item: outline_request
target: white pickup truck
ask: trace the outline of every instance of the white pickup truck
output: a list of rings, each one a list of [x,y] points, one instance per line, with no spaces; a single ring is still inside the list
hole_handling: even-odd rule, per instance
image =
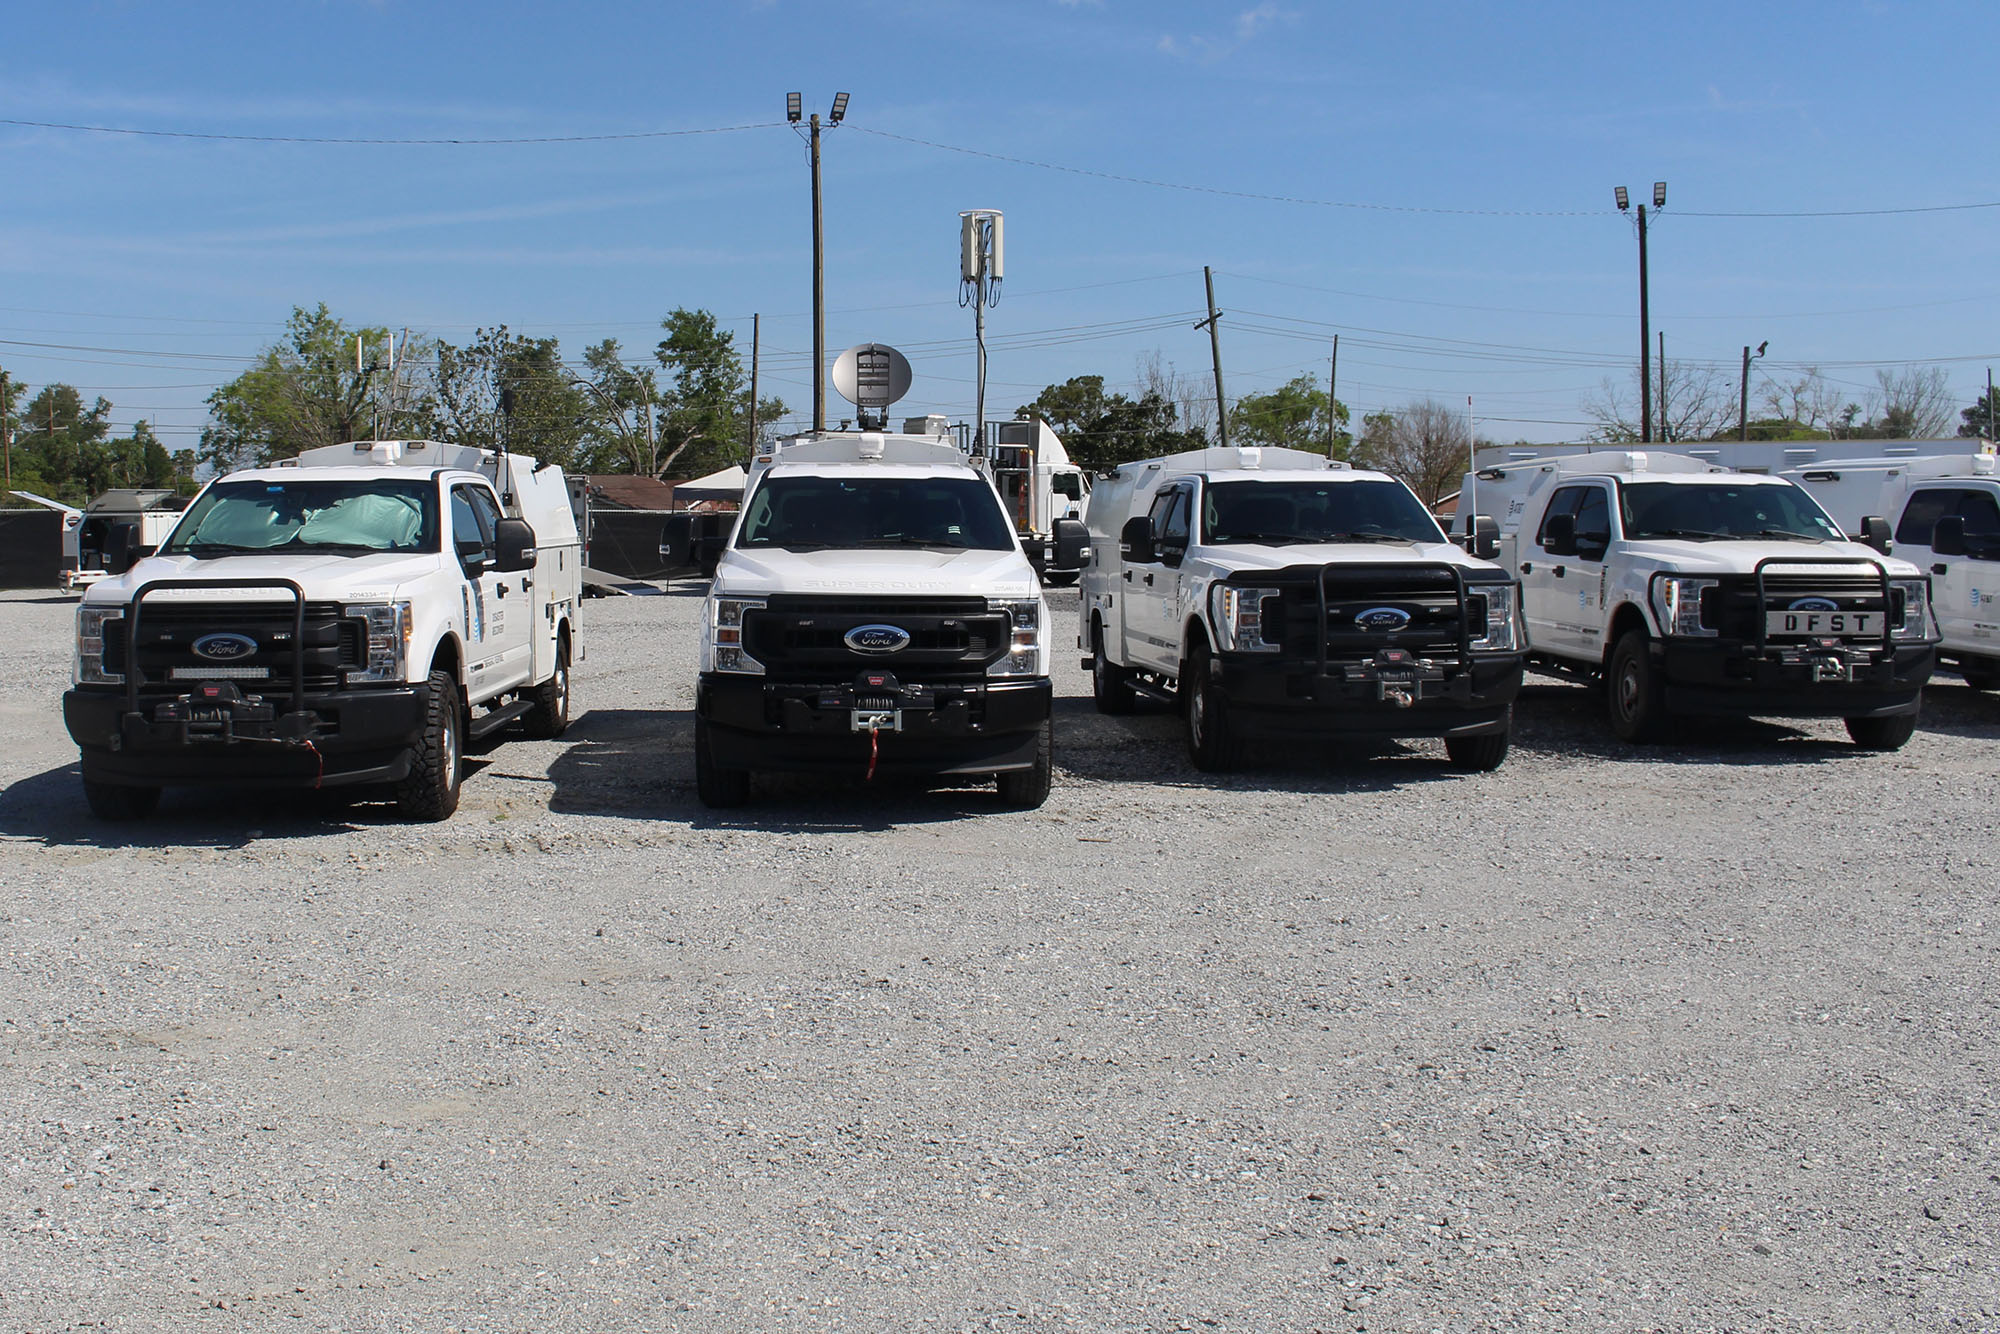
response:
[[[113,536],[106,578],[91,585],[78,609],[72,689],[64,695],[65,723],[79,747],[85,798],[101,819],[132,819],[151,813],[164,786],[195,784],[282,786],[385,785],[405,816],[446,819],[458,805],[463,746],[518,718],[533,736],[554,737],[567,727],[580,595],[581,556],[561,471],[528,458],[430,441],[365,441],[316,449],[280,465],[232,473],[208,484],[155,551],[139,550],[130,527]]]
[[[1809,491],[1848,532],[1862,532],[1871,517],[1882,515],[1893,544],[1887,549],[1931,573],[1934,609],[1941,637],[1940,654],[1976,690],[2000,689],[2000,464],[1989,445],[1977,453],[1869,460],[1843,460],[1784,473]]]
[[[1304,740],[1353,735],[1441,737],[1454,767],[1489,772],[1505,760],[1522,668],[1517,589],[1505,571],[1454,546],[1404,483],[1300,450],[1217,447],[1121,465],[1096,485],[1089,512],[1091,556],[1082,578],[1079,646],[1087,652],[1098,709],[1122,714],[1138,694],[1177,704],[1185,718],[1190,758],[1201,770],[1224,771],[1251,760],[1259,738],[1268,752],[1292,748]]]
[[[1650,452],[1614,451],[1508,463],[1467,476],[1461,495],[1499,523],[1501,562],[1520,575],[1532,664],[1548,672],[1605,684],[1611,728],[1624,741],[1658,740],[1673,715],[1842,717],[1854,742],[1866,748],[1897,749],[1910,737],[1937,654],[1927,575],[1916,566],[1848,539],[1804,490],[1778,477],[1736,474],[1691,458]]]
[[[706,607],[695,720],[696,784],[701,801],[716,808],[747,801],[754,771],[820,771],[867,781],[879,774],[993,776],[1003,802],[1022,808],[1042,805],[1051,783],[1050,619],[1038,578],[987,473],[950,436],[867,431],[810,433],[774,442],[755,460],[739,521],[718,557]],[[1066,521],[1054,533],[1058,562],[1079,563],[1085,538],[1082,525]]]

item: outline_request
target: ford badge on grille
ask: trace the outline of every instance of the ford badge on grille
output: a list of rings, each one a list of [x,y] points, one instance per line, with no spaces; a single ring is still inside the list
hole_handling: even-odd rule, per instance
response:
[[[204,635],[194,640],[190,647],[192,652],[199,657],[215,661],[233,661],[252,656],[258,649],[256,641],[242,634],[224,632]]]
[[[902,628],[884,624],[871,624],[854,627],[842,637],[848,647],[856,652],[870,654],[889,654],[901,651],[911,642],[911,634]]]

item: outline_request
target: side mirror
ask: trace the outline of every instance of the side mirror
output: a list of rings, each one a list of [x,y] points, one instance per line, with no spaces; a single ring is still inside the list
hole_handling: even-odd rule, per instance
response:
[[[1542,547],[1550,556],[1574,556],[1577,552],[1574,515],[1555,515],[1548,519],[1544,527]]]
[[[535,566],[538,555],[535,532],[526,521],[516,518],[502,518],[497,523],[495,533],[496,558],[494,564],[498,572],[507,573],[531,570]]]
[[[114,576],[125,574],[136,564],[140,554],[139,533],[138,525],[131,523],[116,523],[111,528],[104,548],[104,565],[108,573]]]
[[[1141,515],[1128,519],[1121,529],[1120,536],[1121,555],[1125,561],[1136,563],[1152,563],[1158,559],[1154,544],[1154,534],[1150,516]]]
[[[1487,560],[1496,559],[1499,553],[1500,530],[1497,520],[1491,516],[1479,515],[1473,519],[1470,551],[1475,557]]]
[[[1891,546],[1891,533],[1886,519],[1880,516],[1867,516],[1862,519],[1859,537],[1860,542],[1885,555],[1890,553]]]
[[[1942,557],[1961,557],[1966,555],[1968,550],[1965,535],[1965,523],[1963,515],[1945,515],[1936,520],[1930,545],[1933,554]]]
[[[1059,570],[1079,569],[1090,558],[1089,530],[1083,523],[1074,519],[1058,519],[1054,525],[1055,565]]]

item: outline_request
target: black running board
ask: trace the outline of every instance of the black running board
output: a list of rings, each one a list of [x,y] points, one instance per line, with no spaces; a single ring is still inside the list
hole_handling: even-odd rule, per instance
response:
[[[534,707],[533,700],[518,699],[468,722],[466,730],[469,742],[481,740],[503,726],[522,717]]]

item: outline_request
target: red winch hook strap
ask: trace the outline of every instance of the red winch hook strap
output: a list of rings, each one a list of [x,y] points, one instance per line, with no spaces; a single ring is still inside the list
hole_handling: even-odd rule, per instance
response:
[[[320,789],[324,773],[324,757],[311,739],[307,739],[304,743],[309,751],[314,755],[316,763],[316,772],[313,787],[315,791]]]
[[[875,772],[879,755],[879,728],[869,728],[870,742],[870,759],[867,774],[866,781],[872,782]]]

